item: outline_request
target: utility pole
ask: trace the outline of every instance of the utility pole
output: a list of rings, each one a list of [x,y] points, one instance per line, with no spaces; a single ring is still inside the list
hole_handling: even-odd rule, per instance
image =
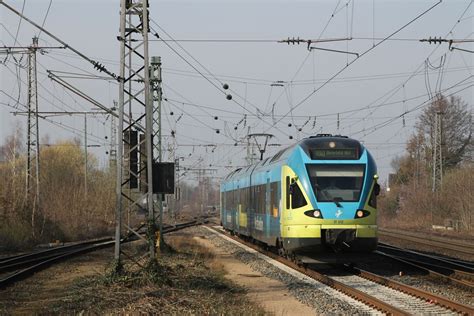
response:
[[[88,155],[87,146],[88,148],[87,141],[87,113],[84,113],[84,152],[85,164],[84,169],[85,167],[84,178],[84,191],[85,197],[87,200],[88,190],[87,184],[88,180]]]
[[[119,103],[118,101],[119,125],[117,156],[116,192],[116,214],[115,247],[114,256],[116,273],[122,269],[121,256],[122,232],[123,228],[142,238],[138,232],[122,221],[122,216],[125,204],[123,200],[127,201],[126,211],[135,211],[137,207],[148,213],[148,223],[147,238],[150,262],[155,262],[155,235],[153,202],[153,183],[152,179],[153,151],[152,139],[153,133],[153,113],[150,83],[150,75],[148,47],[149,17],[148,0],[120,0],[120,34],[118,38],[120,45]],[[140,160],[145,163],[139,167],[133,165],[132,160],[136,161],[139,152]],[[128,121],[125,120],[125,104],[129,105]],[[138,114],[132,119],[131,115],[132,111]],[[137,187],[145,188],[144,192],[139,191]],[[144,134],[144,137],[134,137],[138,134]],[[135,142],[133,138],[141,140]],[[147,202],[143,206],[142,200]]]
[[[111,115],[111,132],[110,141],[109,162],[109,167],[112,171],[114,167],[115,168],[116,168],[117,156],[117,148],[116,150],[117,142],[117,134],[116,117],[113,115]],[[118,102],[114,101],[114,107],[110,110],[115,111],[117,110],[117,103]]]
[[[36,211],[40,209],[40,159],[39,136],[38,113],[37,75],[36,52],[38,48],[38,38],[34,36],[32,45],[28,48],[28,110],[27,133],[27,154],[26,177],[26,200],[32,202],[32,213],[31,222],[33,234],[34,236],[34,231]]]
[[[98,145],[88,145],[87,130],[87,115],[89,114],[98,115],[96,114],[108,115],[108,112],[94,111],[84,111],[80,112],[70,111],[36,111],[35,113],[37,117],[44,119],[50,116],[61,116],[84,115],[84,195],[87,199],[88,190],[87,186],[88,178],[88,147],[98,147]],[[21,111],[10,112],[15,115],[25,115],[32,116],[30,111],[25,112]]]
[[[205,190],[209,188],[205,186],[209,184],[208,177],[208,175],[216,174],[217,170],[218,169],[208,168],[185,168],[185,172],[193,173],[198,175],[197,176],[199,189],[200,209],[200,213],[202,217],[204,214],[204,201],[207,200],[205,196],[207,195],[208,191]]]
[[[161,110],[162,90],[161,83],[162,85],[161,66],[161,57],[157,56],[151,56],[150,77],[150,92],[152,100],[151,101],[153,112],[152,117],[154,130],[153,135],[153,146],[152,153],[157,153],[153,156],[155,161],[162,162],[162,145]],[[158,200],[157,202],[159,210],[159,245],[161,249],[164,244],[163,235],[163,194],[158,194]],[[149,221],[151,221],[150,225],[154,225],[155,218],[154,214],[149,214]]]
[[[434,192],[438,190],[442,185],[442,176],[443,172],[442,167],[443,163],[442,158],[442,118],[443,112],[437,111],[435,114],[435,120],[434,133],[433,146],[432,169],[433,174],[432,185],[432,191]]]

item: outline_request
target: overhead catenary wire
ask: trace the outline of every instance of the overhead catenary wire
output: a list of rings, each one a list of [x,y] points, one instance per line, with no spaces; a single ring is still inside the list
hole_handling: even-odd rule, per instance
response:
[[[213,86],[220,92],[228,97],[227,93],[222,88],[217,85],[195,66],[179,53],[176,49],[166,42],[164,42],[166,46],[172,50],[176,54],[184,61],[203,77]],[[183,47],[178,42],[177,44],[178,46],[209,74],[217,81],[222,84],[222,82],[217,78],[203,65]],[[230,100],[249,113],[254,113],[237,101],[231,95]],[[173,39],[169,34],[152,19],[149,20],[154,24],[163,32],[170,38]],[[250,102],[245,98],[245,102],[253,106],[257,111],[257,118],[258,116],[258,107]],[[160,37],[156,31],[152,26],[151,30],[155,31],[154,36],[160,39]],[[271,123],[265,120],[261,119],[262,122],[267,125],[271,125]],[[231,89],[234,94],[243,99],[241,96]],[[286,134],[283,130],[279,130],[281,133]]]
[[[359,60],[377,47],[383,43],[389,38],[397,34],[411,24],[429,12],[437,6],[443,1],[441,0],[436,3],[424,11],[396,30],[374,45],[363,52],[356,58],[344,67],[339,70],[324,83],[314,90],[300,101],[293,107],[288,111],[286,115],[291,114],[292,111],[300,106],[304,103],[310,98],[317,92],[321,90],[325,85],[331,81],[357,61]],[[283,118],[279,119],[282,120]]]
[[[430,58],[439,48],[441,46],[435,46],[434,48],[423,61],[419,65],[411,75],[403,82],[393,89],[384,94],[384,96],[380,97],[378,100],[389,94],[393,92],[391,96],[390,95],[386,100],[389,100],[390,98],[392,96],[401,89],[401,87],[407,84],[422,68],[426,64],[426,60]],[[463,11],[460,16],[456,21],[449,31],[447,32],[445,37],[449,35],[449,34],[454,35],[453,32],[456,27],[460,22],[462,18],[474,1],[474,0],[471,0],[469,4],[467,6]],[[375,112],[372,112],[368,115],[371,115]]]
[[[53,0],[50,0],[46,13],[41,26],[43,28],[47,19]],[[42,30],[40,30],[40,31],[37,37],[38,37],[38,39],[40,38]]]
[[[26,17],[15,9],[7,4],[3,1],[1,1],[0,4],[4,6],[11,11],[17,15],[52,38],[87,61],[92,64],[95,69],[101,72],[104,72],[114,78],[118,80],[120,79],[116,74],[108,70],[105,66],[98,62],[88,57],[84,54],[78,50],[69,45],[58,37],[53,34],[30,19]]]

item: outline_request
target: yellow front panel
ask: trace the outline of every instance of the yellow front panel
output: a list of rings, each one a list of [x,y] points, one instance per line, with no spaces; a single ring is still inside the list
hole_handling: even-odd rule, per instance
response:
[[[282,172],[281,181],[282,185],[281,192],[281,207],[282,211],[281,216],[281,232],[283,237],[284,235],[283,226],[288,225],[299,225],[302,223],[308,223],[309,220],[316,220],[310,218],[304,214],[305,211],[314,209],[310,202],[309,198],[307,194],[307,189],[302,184],[299,179],[296,181],[302,192],[305,199],[306,199],[307,205],[295,209],[291,209],[291,195],[289,200],[290,208],[286,208],[287,201],[286,198],[286,176],[290,177],[290,179],[297,178],[297,176],[293,170],[288,166],[282,166]]]
[[[372,238],[377,237],[377,226],[375,225],[357,225],[356,237],[361,238]]]
[[[357,225],[321,225],[321,229],[356,229],[357,227]]]
[[[321,236],[320,225],[282,225],[281,227],[282,233],[282,237],[287,238],[320,238]]]

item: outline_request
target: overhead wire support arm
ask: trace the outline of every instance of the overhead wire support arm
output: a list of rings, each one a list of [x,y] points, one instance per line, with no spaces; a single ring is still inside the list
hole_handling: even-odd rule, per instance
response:
[[[474,39],[447,39],[440,37],[439,38],[430,36],[429,38],[425,39],[421,39],[418,41],[422,42],[426,42],[430,44],[440,44],[445,42],[450,44],[448,48],[450,51],[457,50],[472,53],[474,53],[474,51],[456,47],[453,47],[453,44],[470,43],[474,42]]]
[[[295,38],[290,38],[288,37],[287,39],[278,41],[278,43],[284,43],[291,44],[295,45],[296,43],[298,45],[302,43],[306,43],[307,44],[307,48],[309,51],[316,50],[320,50],[324,51],[340,53],[356,55],[359,58],[359,54],[354,52],[350,52],[330,49],[311,46],[312,44],[323,43],[332,42],[345,41],[349,41],[353,39],[351,37],[341,38],[316,39],[300,39],[299,37]]]
[[[359,57],[359,53],[352,52],[346,51],[337,50],[324,48],[316,47],[313,46],[309,47],[309,49],[310,51],[315,50],[319,50],[331,52],[340,53],[346,54],[355,55],[358,57]]]
[[[306,43],[308,46],[308,50],[310,46],[310,45],[314,43],[336,42],[339,41],[347,41],[352,40],[352,37],[338,38],[317,39],[302,39],[298,37],[297,38],[293,37],[293,38],[288,37],[288,38],[283,40],[279,40],[278,43],[281,43],[294,44],[292,45]]]
[[[59,38],[44,28],[22,14],[7,4],[6,4],[4,0],[0,0],[0,4],[1,4],[14,13],[29,23],[60,43],[66,48],[69,49],[93,65],[94,68],[101,72],[105,72],[106,73],[113,78],[120,81],[120,78],[114,73],[108,70],[105,66],[98,62],[88,57]]]
[[[54,71],[47,70],[48,76],[50,79],[77,95],[104,111],[118,119],[119,115],[116,110],[114,105],[114,108],[109,108],[86,94],[63,79],[55,74]],[[144,131],[146,129],[139,122],[135,122],[135,126],[140,130]],[[130,124],[131,120],[128,113],[124,113],[126,124]]]
[[[437,6],[443,2],[440,0],[435,3],[400,27],[398,28],[371,47],[366,50],[359,55],[359,58],[356,58],[348,63],[347,65],[340,69],[323,83],[319,87],[315,89],[302,99],[295,105],[291,107],[291,109],[278,120],[272,124],[272,128],[290,114],[294,110],[299,107],[324,87],[335,78],[337,77],[362,57],[368,54],[383,43],[388,40],[413,23],[432,10]]]
[[[31,47],[8,46],[2,46],[4,47],[0,47],[0,54],[4,54],[8,55],[13,54],[24,54],[28,53],[31,48]],[[64,46],[36,46],[35,49],[37,50],[41,50],[40,53],[42,54],[45,52],[42,50],[51,49],[66,49],[66,47]]]

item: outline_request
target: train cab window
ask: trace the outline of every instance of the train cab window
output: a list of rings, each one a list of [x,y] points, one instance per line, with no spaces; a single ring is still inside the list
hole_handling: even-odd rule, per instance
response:
[[[302,207],[306,205],[307,205],[306,199],[305,199],[303,194],[300,188],[297,183],[293,183],[295,184],[292,184],[291,195],[291,205],[292,209],[294,209]]]
[[[291,177],[287,176],[285,181],[286,195],[286,209],[290,209],[290,178]]]
[[[332,202],[337,200],[339,202],[354,202],[359,201],[364,179],[365,166],[361,164],[330,164],[326,165],[318,164],[308,164],[307,168],[311,183],[316,196],[317,200],[321,202]]]

